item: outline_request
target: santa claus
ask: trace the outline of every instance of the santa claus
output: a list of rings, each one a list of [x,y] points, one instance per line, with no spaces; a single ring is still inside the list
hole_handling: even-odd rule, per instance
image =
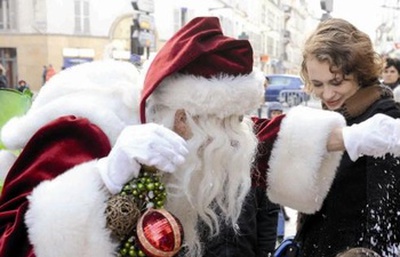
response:
[[[345,147],[354,154],[381,154],[398,149],[393,144],[390,149],[379,129],[382,124],[398,134],[396,122],[388,117],[380,116],[363,124],[345,129],[346,133],[342,134],[345,123],[344,118],[337,113],[302,107],[293,108],[289,113],[273,120],[252,120],[246,115],[258,107],[265,79],[262,73],[253,68],[253,52],[248,40],[237,40],[223,35],[218,19],[213,17],[200,17],[191,21],[173,36],[141,72],[141,76],[132,64],[114,61],[94,62],[73,67],[56,74],[41,90],[27,114],[10,120],[1,130],[1,140],[10,149],[24,149],[11,163],[0,200],[0,256],[70,257],[74,256],[107,257],[118,256],[121,242],[115,239],[107,224],[107,209],[110,197],[120,193],[126,183],[139,176],[142,165],[154,167],[161,172],[161,181],[166,187],[165,209],[174,215],[182,226],[184,235],[183,246],[178,255],[194,257],[203,256],[260,256],[271,251],[275,242],[275,234],[265,235],[266,231],[276,228],[260,225],[276,218],[277,213],[271,214],[266,199],[266,171],[269,166],[268,195],[272,200],[310,214],[318,210],[328,190]],[[367,142],[353,139],[361,137],[370,138]],[[152,256],[172,256],[158,252]]]

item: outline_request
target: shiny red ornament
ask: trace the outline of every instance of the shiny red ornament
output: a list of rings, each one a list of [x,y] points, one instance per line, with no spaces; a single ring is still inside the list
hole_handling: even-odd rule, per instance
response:
[[[172,257],[179,251],[182,245],[183,237],[183,229],[179,220],[165,209],[157,209],[149,208],[141,217],[137,225],[137,239],[140,249],[149,257]]]

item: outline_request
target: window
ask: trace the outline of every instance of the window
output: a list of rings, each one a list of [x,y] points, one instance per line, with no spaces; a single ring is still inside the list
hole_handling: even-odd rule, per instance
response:
[[[75,3],[75,33],[80,34],[89,34],[90,32],[89,8],[89,2],[84,0],[77,0],[73,3]]]
[[[6,75],[8,82],[9,87],[13,87],[12,86],[17,84],[16,80],[18,72],[17,71],[17,49],[15,48],[0,48],[0,68],[3,67],[6,71],[5,75]]]
[[[47,20],[46,13],[46,2],[41,0],[33,0],[33,18],[35,29],[36,29],[41,32],[45,32],[47,29]]]
[[[174,32],[178,31],[180,28],[186,24],[187,14],[187,8],[177,8],[179,9],[174,9]]]
[[[2,30],[6,30],[15,29],[16,27],[16,25],[14,15],[14,6],[13,2],[15,2],[16,1],[8,0],[0,0],[0,29]]]
[[[267,52],[268,54],[273,56],[275,51],[274,50],[274,38],[272,36],[268,36],[267,39]]]
[[[193,10],[185,7],[181,7],[183,8],[176,8],[174,9],[173,18],[173,26],[174,32],[178,31],[181,27],[185,25],[192,17],[193,19]]]

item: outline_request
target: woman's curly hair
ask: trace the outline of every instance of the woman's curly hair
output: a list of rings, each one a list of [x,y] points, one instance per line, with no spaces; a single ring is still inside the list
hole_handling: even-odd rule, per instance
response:
[[[312,87],[308,78],[308,73],[306,65],[307,59],[314,58],[321,62],[328,62],[332,73],[340,74],[344,77],[352,73],[361,87],[367,87],[378,83],[378,80],[383,68],[383,64],[381,56],[374,50],[371,40],[367,34],[359,30],[353,25],[344,19],[334,18],[330,18],[320,23],[314,32],[308,38],[305,43],[303,50],[303,60],[301,66],[301,70],[300,74],[305,82],[307,91],[312,92]]]

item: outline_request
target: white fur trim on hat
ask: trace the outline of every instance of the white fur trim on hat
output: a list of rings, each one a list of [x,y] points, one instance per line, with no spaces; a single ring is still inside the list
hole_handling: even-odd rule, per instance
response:
[[[331,186],[343,153],[342,151],[334,152],[327,152],[326,148],[328,139],[331,132],[334,128],[346,126],[344,117],[335,112],[329,111],[325,111],[302,106],[298,106],[290,110],[287,115],[282,121],[278,137],[273,147],[269,163],[270,169],[268,175],[268,195],[271,201],[290,207],[304,213],[314,213],[320,209],[325,198]]]
[[[92,161],[81,165],[79,165],[50,181],[44,181],[36,187],[28,198],[29,202],[29,208],[25,215],[25,222],[27,226],[29,239],[34,248],[35,254],[42,257],[70,257],[74,256],[87,257],[109,257],[116,256],[115,251],[118,244],[111,239],[110,231],[106,227],[106,222],[105,209],[107,205],[107,201],[110,196],[103,183],[99,173],[96,169],[96,161]]]
[[[257,70],[253,70],[253,72],[247,75],[232,76],[228,75],[222,75],[208,79],[204,77],[189,75],[178,74],[172,75],[163,80],[147,101],[153,101],[158,104],[167,106],[173,109],[184,109],[192,115],[198,115],[202,114],[215,115],[222,118],[235,114],[240,115],[247,114],[253,110],[257,109],[259,105],[259,99],[263,96],[264,92],[263,84],[265,80],[263,73]]]
[[[8,149],[20,149],[24,147],[27,142],[36,131],[51,121],[57,118],[68,115],[72,115],[89,119],[94,124],[100,127],[108,136],[112,144],[114,143],[121,130],[127,125],[139,123],[138,105],[140,96],[141,86],[138,81],[139,73],[135,66],[129,63],[125,62],[106,60],[108,61],[97,61],[78,65],[62,71],[52,77],[42,88],[35,99],[31,107],[25,115],[21,117],[15,117],[2,127],[1,134],[1,140]]]

